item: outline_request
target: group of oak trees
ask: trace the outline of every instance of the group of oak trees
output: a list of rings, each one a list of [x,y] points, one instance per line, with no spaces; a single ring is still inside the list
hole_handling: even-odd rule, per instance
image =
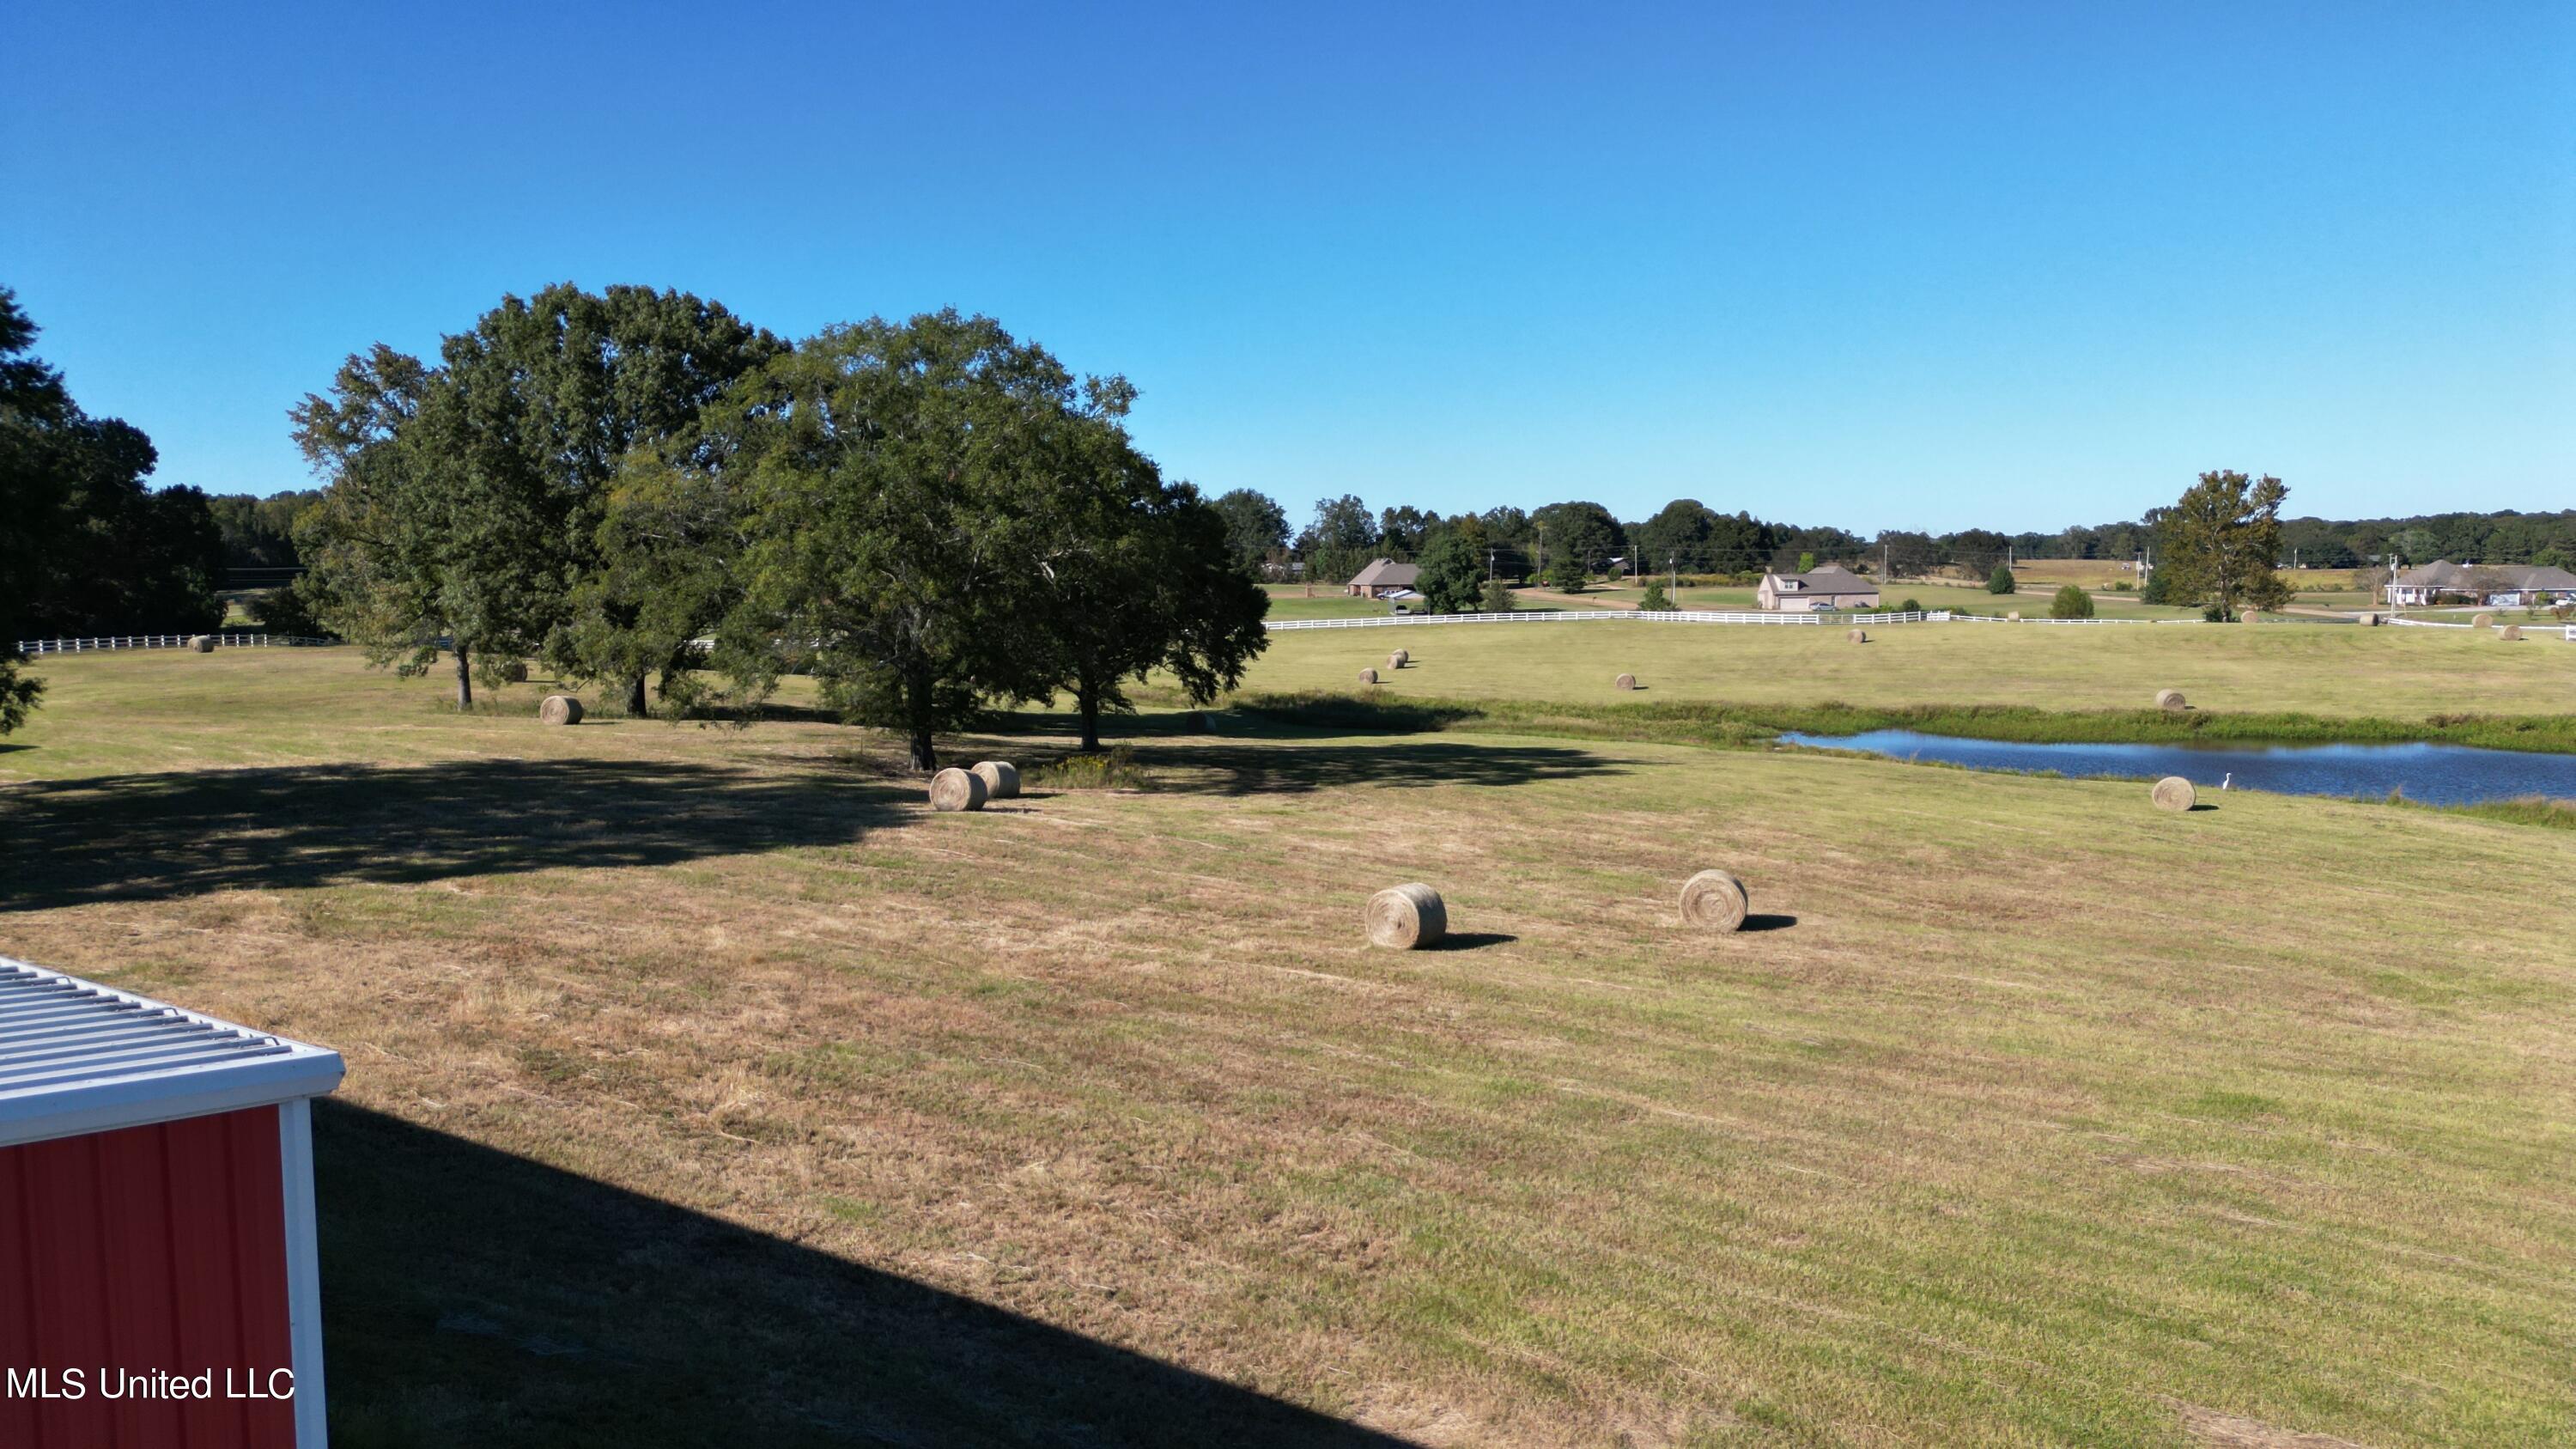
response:
[[[649,679],[668,711],[757,704],[787,672],[809,673],[843,718],[901,730],[917,768],[936,767],[934,736],[998,705],[1071,696],[1087,748],[1097,748],[1101,715],[1129,708],[1126,684],[1162,668],[1199,703],[1232,686],[1263,643],[1267,600],[1228,546],[1228,520],[1188,483],[1165,480],[1123,427],[1136,390],[1119,377],[1075,379],[1056,358],[986,319],[948,312],[835,326],[796,346],[685,292],[561,285],[504,303],[443,344],[434,364],[381,345],[348,360],[329,387],[292,410],[296,440],[327,485],[296,525],[303,595],[322,619],[381,663],[414,674],[452,656],[458,702],[529,655],[645,714]]]

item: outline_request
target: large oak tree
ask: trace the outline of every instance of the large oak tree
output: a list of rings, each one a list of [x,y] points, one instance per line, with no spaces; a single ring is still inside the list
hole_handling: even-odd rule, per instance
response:
[[[2149,514],[2159,540],[2156,572],[2166,599],[2201,603],[2214,618],[2231,618],[2240,608],[2276,609],[2288,601],[2290,589],[2275,571],[2281,544],[2280,508],[2288,491],[2280,479],[2266,476],[2258,480],[2236,471],[2209,471],[2172,506]]]
[[[949,310],[894,324],[880,319],[832,327],[771,364],[746,388],[740,463],[743,599],[720,635],[720,662],[748,688],[765,688],[786,664],[809,669],[844,717],[903,731],[916,768],[936,768],[935,734],[964,725],[986,706],[1047,696],[1063,678],[1063,655],[1047,632],[1058,601],[1040,564],[1063,536],[1054,495],[1067,454],[1122,395],[1122,384],[1082,388],[1044,349],[1015,340],[994,321]]]

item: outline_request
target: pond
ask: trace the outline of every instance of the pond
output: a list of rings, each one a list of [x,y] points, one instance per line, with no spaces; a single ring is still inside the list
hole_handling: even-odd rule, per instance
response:
[[[2186,777],[2206,792],[2232,777],[2232,788],[2344,797],[2383,797],[2398,788],[2411,800],[2437,804],[2465,804],[2535,795],[2576,800],[2576,755],[2530,753],[2428,743],[2302,745],[2021,743],[1933,735],[1905,730],[1878,730],[1843,737],[1788,731],[1779,738],[1793,744],[1998,770],[2057,771],[2070,776]]]

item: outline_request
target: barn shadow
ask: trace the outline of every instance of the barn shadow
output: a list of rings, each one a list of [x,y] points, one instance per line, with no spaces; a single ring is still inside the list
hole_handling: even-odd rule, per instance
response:
[[[902,819],[910,793],[899,781],[852,779],[846,772],[782,775],[679,762],[478,759],[412,767],[337,765],[143,774],[22,783],[0,790],[0,911],[179,896],[224,889],[279,889],[353,883],[403,883],[570,866],[642,866],[788,846],[844,843]]]
[[[1400,1446],[1406,1442],[930,1286],[366,1109],[324,1099],[314,1110],[328,1399],[334,1443],[349,1449],[406,1449],[410,1446],[1171,1444]]]

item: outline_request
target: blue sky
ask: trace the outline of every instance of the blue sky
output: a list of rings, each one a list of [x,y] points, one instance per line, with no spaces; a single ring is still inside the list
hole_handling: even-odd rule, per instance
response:
[[[162,446],[161,482],[263,492],[306,483],[282,416],[347,354],[379,339],[424,353],[501,297],[561,280],[681,286],[792,337],[839,319],[953,306],[990,313],[1084,371],[1123,371],[1144,389],[1135,430],[1172,474],[1275,494],[1297,519],[1328,493],[1452,509],[1589,496],[1633,518],[1676,496],[1846,528],[2051,527],[2135,516],[2219,465],[2280,473],[2300,514],[2576,506],[2576,5],[2479,5],[987,6],[124,7],[17,0],[0,11],[0,264],[85,407],[139,424]]]

